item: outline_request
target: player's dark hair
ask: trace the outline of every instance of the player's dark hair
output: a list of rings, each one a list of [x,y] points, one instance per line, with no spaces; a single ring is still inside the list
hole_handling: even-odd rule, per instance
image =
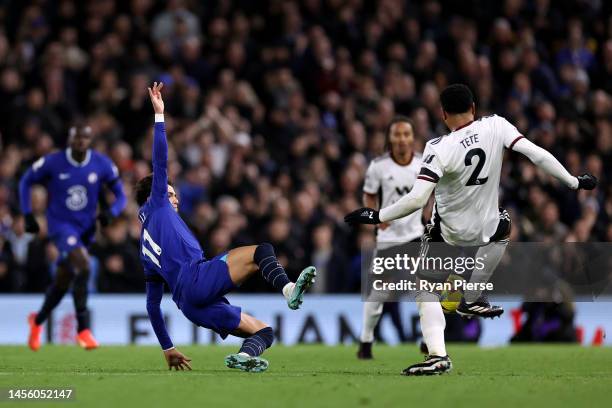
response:
[[[469,87],[463,84],[452,84],[445,88],[440,95],[440,101],[444,111],[450,114],[459,114],[467,112],[470,110],[474,101],[473,95]]]
[[[385,150],[390,150],[390,141],[391,129],[393,125],[400,123],[409,123],[414,131],[414,125],[411,119],[408,117],[404,115],[395,115],[388,125],[386,129],[385,138]]]
[[[135,186],[135,190],[136,200],[139,207],[143,206],[146,202],[150,196],[152,187],[153,176],[152,174],[143,178],[137,182]],[[173,183],[168,179],[168,184],[173,187]]]

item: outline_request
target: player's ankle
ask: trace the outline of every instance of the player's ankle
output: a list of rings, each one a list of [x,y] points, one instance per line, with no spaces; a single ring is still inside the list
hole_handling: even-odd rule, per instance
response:
[[[293,291],[295,284],[294,282],[289,282],[283,287],[282,292],[284,296],[287,300],[289,299]]]

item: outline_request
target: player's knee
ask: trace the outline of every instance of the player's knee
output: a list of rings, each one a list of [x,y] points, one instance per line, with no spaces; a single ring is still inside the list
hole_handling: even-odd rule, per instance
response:
[[[74,277],[74,273],[72,267],[66,262],[62,262],[58,267],[56,271],[55,285],[59,290],[67,291]]]
[[[365,305],[366,313],[373,317],[380,317],[382,314],[384,305],[383,302],[366,302]]]
[[[274,340],[274,333],[272,328],[268,326],[260,330],[256,333],[264,342],[266,346],[266,348],[269,348],[272,344]]]
[[[89,256],[87,252],[82,248],[77,248],[70,253],[69,258],[70,262],[74,268],[78,270],[79,272],[88,271],[89,267]]]
[[[264,243],[259,244],[255,250],[254,257],[254,261],[258,264],[264,259],[270,256],[274,256],[275,255],[274,251],[274,247],[270,243],[266,242]]]
[[[438,295],[434,293],[426,291],[418,291],[416,296],[415,298],[417,305],[429,302],[439,302],[440,299]]]

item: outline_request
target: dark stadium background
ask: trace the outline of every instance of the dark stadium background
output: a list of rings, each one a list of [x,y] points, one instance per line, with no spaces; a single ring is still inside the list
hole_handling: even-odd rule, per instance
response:
[[[25,233],[16,191],[19,177],[36,158],[64,146],[71,121],[86,118],[96,136],[95,148],[110,155],[119,167],[130,201],[123,217],[99,235],[92,252],[98,260],[92,284],[97,292],[140,292],[145,288],[138,259],[139,224],[131,187],[150,170],[153,113],[145,89],[153,80],[163,81],[171,159],[170,174],[180,194],[181,211],[210,257],[236,245],[270,241],[293,277],[307,263],[320,268],[315,292],[358,292],[360,281],[358,245],[373,240],[371,230],[352,231],[343,224],[342,215],[360,206],[362,180],[369,160],[384,152],[385,127],[395,114],[409,115],[415,124],[418,151],[429,138],[448,133],[440,119],[437,93],[449,83],[464,82],[474,90],[479,116],[496,113],[509,119],[530,139],[552,152],[574,174],[589,172],[600,178],[600,189],[575,193],[565,188],[516,154],[509,154],[503,168],[501,204],[512,213],[514,241],[612,241],[612,191],[610,187],[612,156],[612,2],[525,0],[487,1],[316,0],[294,1],[166,1],[141,0],[39,1],[0,1],[0,292],[43,292],[50,280],[50,266],[58,254],[43,231],[35,237]],[[45,193],[33,191],[33,209],[44,226]],[[259,277],[243,287],[242,291],[264,291],[269,288]]]

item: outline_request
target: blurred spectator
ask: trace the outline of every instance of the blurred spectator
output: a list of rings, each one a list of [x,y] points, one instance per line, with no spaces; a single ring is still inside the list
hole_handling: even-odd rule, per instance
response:
[[[334,236],[334,226],[330,223],[322,223],[314,228],[312,234],[313,249],[311,254],[309,263],[317,268],[317,278],[315,283],[311,289],[312,293],[341,292],[346,292],[353,289],[349,286],[351,282],[347,282],[347,270],[349,266],[348,261],[342,250],[335,245],[333,240]]]
[[[97,286],[100,292],[110,292],[114,293],[133,292],[139,292],[144,290],[144,274],[140,262],[138,246],[139,242],[129,238],[128,231],[128,223],[126,219],[119,217],[104,231],[105,238],[104,242],[96,243],[92,249],[92,253],[97,257],[99,265]]]

